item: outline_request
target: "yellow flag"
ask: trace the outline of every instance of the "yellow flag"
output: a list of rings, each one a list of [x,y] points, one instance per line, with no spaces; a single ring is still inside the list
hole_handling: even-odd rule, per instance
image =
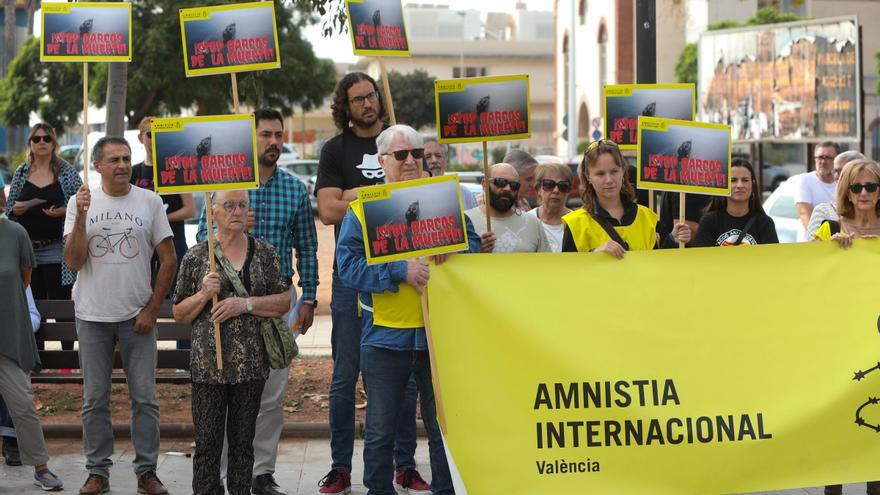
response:
[[[620,262],[605,254],[460,255],[433,269],[429,290],[431,335],[448,447],[469,495],[568,493],[663,495],[739,493],[880,479],[880,299],[880,241],[858,241],[846,252],[833,243],[631,252]]]

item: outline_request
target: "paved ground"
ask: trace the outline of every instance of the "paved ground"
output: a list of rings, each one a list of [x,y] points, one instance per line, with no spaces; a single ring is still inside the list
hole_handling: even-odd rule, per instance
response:
[[[329,442],[325,440],[283,440],[279,450],[277,481],[292,495],[317,494],[317,483],[327,473],[330,457]],[[191,459],[183,454],[193,451],[189,441],[163,441],[159,461],[158,474],[173,495],[191,493]],[[75,493],[86,478],[80,440],[53,439],[49,441],[49,451],[53,457],[49,466],[62,477],[66,484],[64,493]],[[111,494],[132,494],[136,492],[136,483],[131,467],[134,454],[129,441],[117,441],[115,458],[111,476]],[[32,483],[32,467],[10,467],[0,464],[0,494],[35,494],[43,492]],[[353,495],[365,495],[366,490],[361,483],[362,475],[362,441],[356,441],[354,454]],[[430,479],[426,440],[421,439],[417,451],[417,462],[424,477]],[[778,495],[822,495],[822,488],[811,488],[762,493]],[[848,485],[844,491],[846,495],[864,494],[863,485]]]

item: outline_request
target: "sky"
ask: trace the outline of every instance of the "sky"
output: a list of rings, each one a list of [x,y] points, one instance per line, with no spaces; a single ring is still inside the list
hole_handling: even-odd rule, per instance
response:
[[[337,62],[354,62],[358,59],[352,53],[351,42],[347,34],[335,34],[330,38],[323,38],[321,34],[321,21],[317,25],[309,27],[305,32],[306,39],[310,41],[317,56],[323,58],[329,58]],[[476,4],[482,12],[511,12],[515,10],[517,0],[480,0],[476,2],[472,0],[435,0],[431,2],[424,0],[415,0],[414,3],[433,3],[437,5],[449,5],[450,10],[463,10],[474,9]],[[529,10],[553,11],[554,0],[524,0]],[[409,0],[404,0],[404,6]]]

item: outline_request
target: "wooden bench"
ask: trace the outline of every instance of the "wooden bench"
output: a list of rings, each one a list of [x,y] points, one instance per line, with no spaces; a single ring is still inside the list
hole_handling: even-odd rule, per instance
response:
[[[46,341],[77,341],[77,334],[74,321],[75,317],[73,300],[36,300],[36,305],[43,318],[55,321],[43,322],[36,335]],[[82,376],[79,370],[79,350],[44,350],[39,352],[44,371],[31,377],[33,383],[82,383]],[[190,350],[160,349],[157,358],[156,381],[162,383],[189,383]],[[191,340],[191,325],[174,323],[171,308],[171,302],[166,300],[159,312],[157,327],[157,341]],[[114,371],[111,378],[114,383],[122,383],[126,382],[122,367],[121,355],[117,348],[115,352]],[[69,373],[58,373],[60,369],[74,370]]]

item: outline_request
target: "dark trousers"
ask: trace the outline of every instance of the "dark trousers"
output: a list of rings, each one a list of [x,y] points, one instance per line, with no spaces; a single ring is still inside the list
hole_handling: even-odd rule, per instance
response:
[[[867,495],[880,495],[880,481],[873,481],[871,482],[867,482]],[[824,491],[825,495],[842,495],[842,485],[827,485]]]
[[[192,486],[194,495],[221,495],[225,492],[220,477],[221,453],[223,448],[224,432],[228,440],[227,479],[226,485],[231,495],[250,495],[254,460],[253,445],[256,421],[260,407],[260,400],[265,380],[233,384],[218,384],[192,383],[192,415],[195,428],[195,454],[193,460],[193,473]]]
[[[61,263],[57,264],[41,264],[33,269],[30,286],[35,300],[43,300],[47,299],[58,300],[67,300],[71,299],[72,286],[62,286]],[[63,350],[73,350],[73,341],[65,340],[60,342]],[[44,340],[38,336],[36,340],[38,349],[44,350]]]

